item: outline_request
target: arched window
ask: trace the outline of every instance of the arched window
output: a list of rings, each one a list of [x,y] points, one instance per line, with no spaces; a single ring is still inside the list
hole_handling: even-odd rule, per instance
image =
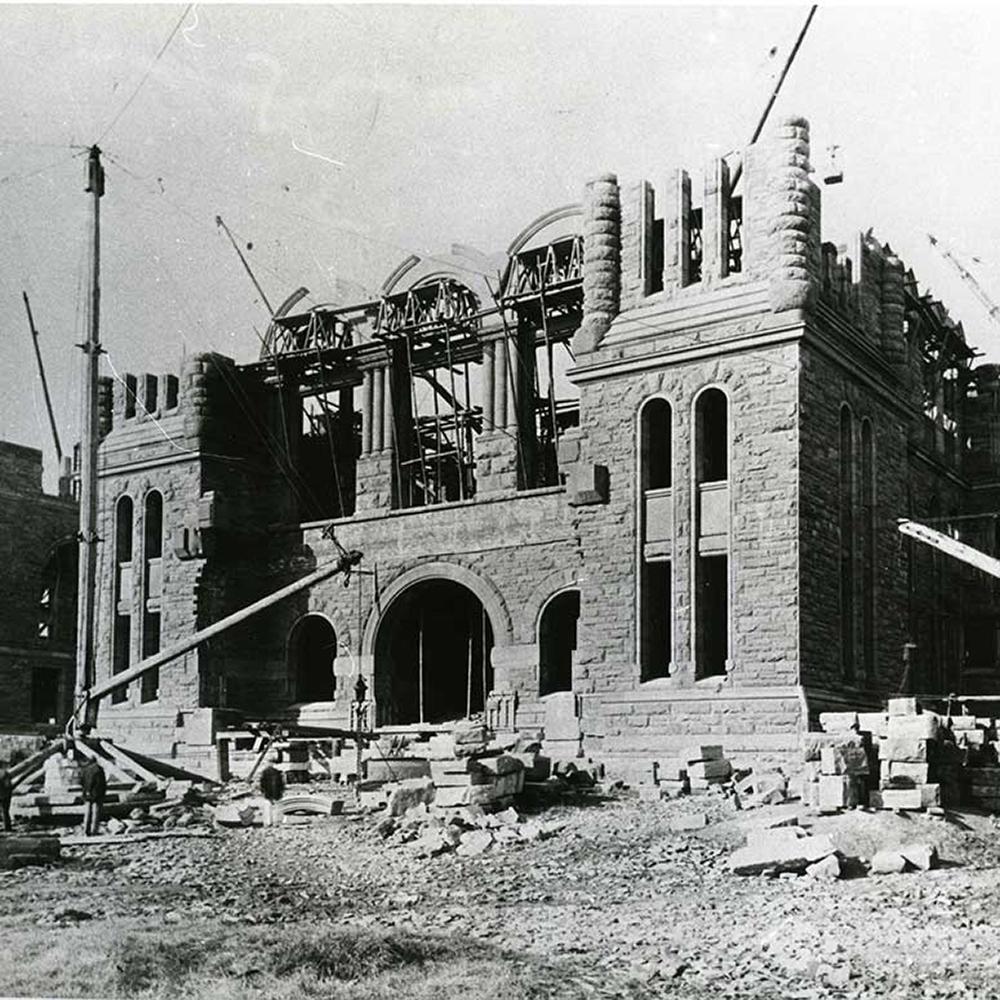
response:
[[[640,679],[644,681],[669,675],[672,656],[672,590],[673,493],[672,408],[667,400],[657,397],[647,401],[641,409],[639,432],[639,463],[641,539],[639,558],[639,610],[638,635]]]
[[[540,659],[539,694],[543,696],[556,692],[572,690],[572,671],[574,655],[577,645],[577,625],[580,609],[580,591],[573,590],[557,594],[543,609],[539,625],[539,655]]]
[[[126,494],[118,499],[115,510],[115,583],[114,622],[112,641],[112,671],[116,674],[128,669],[131,661],[131,650],[133,586],[132,567],[134,516],[133,500]],[[128,695],[127,685],[113,690],[111,698],[113,704],[124,702]]]
[[[725,674],[729,652],[730,583],[729,578],[729,402],[724,390],[712,387],[703,391],[697,398],[694,415],[694,435],[695,519],[697,527],[697,553],[695,559],[695,584],[694,607],[696,678]]]
[[[643,490],[671,488],[672,483],[672,411],[668,401],[661,398],[653,398],[643,405],[641,417],[641,478]]]
[[[696,409],[696,482],[701,483],[724,481],[728,479],[728,447],[729,441],[728,418],[728,400],[725,393],[717,388],[708,388],[698,398]]]
[[[854,472],[853,425],[850,408],[845,403],[840,412],[839,473],[839,549],[841,661],[842,674],[845,681],[853,681],[855,676],[855,559]]]
[[[326,618],[317,614],[306,614],[295,623],[289,636],[288,646],[289,670],[294,700],[300,702],[330,701],[334,699],[336,683],[334,665],[337,654],[337,637],[334,628]]]
[[[144,507],[143,528],[143,608],[142,653],[143,659],[159,651],[161,643],[161,606],[162,584],[163,528],[163,499],[159,491],[153,490],[146,495]],[[159,670],[145,672],[141,679],[140,688],[141,702],[155,701],[159,692]]]

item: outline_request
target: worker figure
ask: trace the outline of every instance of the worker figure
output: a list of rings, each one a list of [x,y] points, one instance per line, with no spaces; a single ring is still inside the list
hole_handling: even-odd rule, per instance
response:
[[[0,814],[2,814],[3,830],[9,833],[12,829],[12,822],[10,809],[13,792],[13,782],[9,771],[6,766],[0,765]]]
[[[106,792],[106,775],[104,770],[96,760],[89,758],[80,770],[80,780],[85,807],[84,833],[88,836],[97,834],[101,816],[101,809]]]
[[[265,801],[263,822],[265,826],[275,826],[276,814],[276,805],[283,797],[285,785],[283,773],[270,762],[261,772],[260,783],[261,792]]]

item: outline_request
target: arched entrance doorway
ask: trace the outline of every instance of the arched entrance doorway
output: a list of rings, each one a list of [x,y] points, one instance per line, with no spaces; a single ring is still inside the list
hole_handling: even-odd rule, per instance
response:
[[[491,623],[478,597],[463,585],[450,580],[437,579],[420,582],[404,590],[390,605],[378,629],[375,644],[375,695],[379,708],[379,724],[442,723],[482,711],[493,682],[491,655],[494,638]]]
[[[539,625],[539,651],[540,659],[539,692],[541,696],[561,691],[571,691],[573,659],[577,644],[577,623],[580,611],[580,591],[573,590],[558,594],[548,602],[543,610]]]
[[[324,616],[309,613],[298,620],[290,632],[288,644],[288,666],[292,689],[293,701],[333,701],[335,689],[334,661],[337,654],[337,639],[335,629]]]

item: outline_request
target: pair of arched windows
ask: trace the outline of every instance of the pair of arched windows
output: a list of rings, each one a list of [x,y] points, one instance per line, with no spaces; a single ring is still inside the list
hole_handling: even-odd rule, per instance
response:
[[[712,386],[699,393],[694,408],[692,463],[694,494],[692,508],[693,535],[696,543],[694,558],[694,629],[696,672],[699,677],[725,673],[729,641],[729,560],[728,555],[729,399],[723,390]],[[655,396],[641,407],[639,426],[639,470],[640,504],[639,584],[638,619],[640,676],[642,681],[668,676],[673,655],[673,556],[674,506],[672,491],[674,481],[673,412],[668,400]]]
[[[133,558],[134,516],[134,501],[125,493],[116,502],[115,518],[114,593],[112,647],[112,671],[117,674],[129,668],[133,661],[132,648],[133,622],[141,623],[140,652],[144,659],[160,649],[163,537],[163,499],[160,491],[152,490],[146,494],[143,504],[141,559],[137,565]],[[153,670],[144,675],[140,681],[141,701],[146,702],[157,699],[159,682],[158,671]],[[112,692],[112,703],[124,702],[127,697],[127,686]]]
[[[862,672],[866,681],[873,681],[876,668],[876,634],[875,611],[877,528],[876,516],[875,447],[872,421],[866,417],[860,421],[859,449],[855,449],[855,422],[849,406],[844,403],[840,412],[839,476],[839,563],[841,666],[844,681],[851,682],[857,679],[859,652]]]

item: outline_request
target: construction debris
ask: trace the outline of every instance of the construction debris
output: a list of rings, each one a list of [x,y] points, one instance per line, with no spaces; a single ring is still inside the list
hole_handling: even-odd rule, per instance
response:
[[[408,809],[401,817],[386,816],[376,828],[388,846],[407,846],[419,857],[433,857],[452,852],[461,857],[473,857],[493,848],[548,839],[560,831],[565,824],[555,821],[523,820],[516,810],[509,807],[500,812],[488,813],[475,804],[461,809],[443,809],[420,803]]]

